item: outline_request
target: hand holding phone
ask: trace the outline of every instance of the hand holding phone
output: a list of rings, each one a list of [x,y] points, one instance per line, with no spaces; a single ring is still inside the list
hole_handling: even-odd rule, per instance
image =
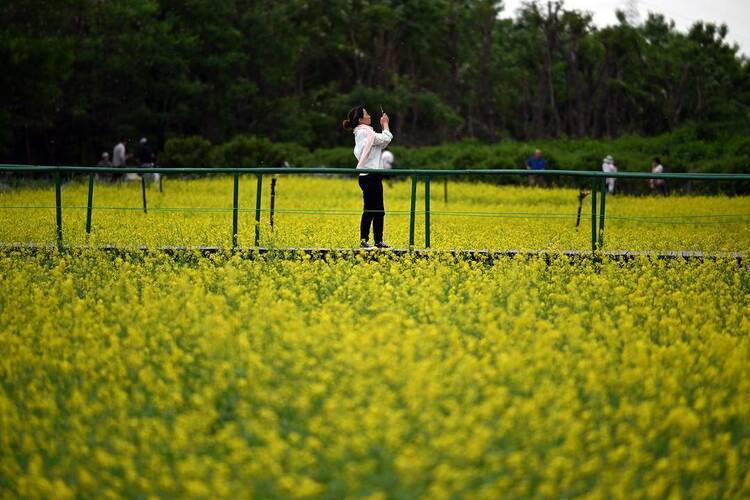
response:
[[[381,116],[380,121],[381,126],[385,129],[388,129],[389,125],[389,118],[387,114],[383,113]]]

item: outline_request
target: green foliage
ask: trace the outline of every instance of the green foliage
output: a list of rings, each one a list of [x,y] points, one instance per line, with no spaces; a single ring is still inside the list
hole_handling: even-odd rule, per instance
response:
[[[299,166],[305,166],[316,167],[320,166],[327,167],[344,168],[356,166],[356,159],[353,154],[352,148],[329,148],[327,149],[316,149],[308,158],[306,164],[296,165]]]
[[[236,136],[230,141],[214,149],[212,154],[213,164],[218,167],[230,167],[272,166],[277,163],[272,144],[268,139],[251,136]]]
[[[458,149],[413,151],[401,153],[405,161],[446,166],[457,163],[486,168],[522,164],[528,151],[512,141],[575,140],[656,136],[655,142],[638,139],[622,149],[623,167],[636,167],[629,155],[671,154],[676,162],[708,168],[723,155],[712,143],[750,132],[750,65],[729,42],[726,27],[699,22],[683,33],[659,14],[650,14],[642,24],[632,25],[620,14],[617,24],[597,30],[590,15],[558,3],[525,3],[518,12],[503,12],[503,3],[491,0],[441,1],[405,0],[365,2],[292,0],[281,2],[140,0],[59,2],[10,0],[0,5],[0,86],[0,161],[36,163],[90,163],[125,134],[132,140],[145,135],[157,149],[166,149],[167,138],[198,136],[223,146],[212,154],[218,163],[287,161],[297,164],[322,161],[306,151],[350,146],[351,137],[339,125],[350,107],[364,103],[377,119],[380,105],[390,114],[399,145],[413,148],[460,142]],[[593,169],[609,148],[577,142],[579,150],[547,148],[552,166],[584,163]],[[326,161],[344,165],[344,157],[321,152]],[[299,144],[303,149],[273,148],[268,142]],[[691,143],[679,149],[669,141]]]
[[[744,136],[723,137],[712,142],[696,140],[695,126],[687,126],[673,133],[650,138],[627,136],[612,140],[572,139],[545,140],[534,142],[505,141],[492,145],[473,140],[416,148],[394,145],[390,147],[396,159],[394,168],[464,169],[502,169],[525,168],[526,161],[536,148],[541,148],[550,169],[581,170],[600,170],[604,156],[613,155],[619,171],[649,171],[653,157],[659,157],[668,172],[704,172],[725,173],[750,171],[750,139]],[[286,162],[293,167],[317,167],[354,168],[356,161],[351,147],[321,148],[310,150],[297,144],[276,142],[254,136],[237,136],[227,143],[214,146],[206,139],[194,137],[169,139],[160,160],[163,165],[180,167],[203,166],[219,166],[274,167]]]
[[[203,167],[211,165],[213,160],[212,153],[213,146],[208,140],[195,136],[184,138],[175,138],[167,140],[165,145],[164,152],[159,159],[161,165],[173,167]]]
[[[305,165],[309,163],[309,151],[302,146],[291,143],[274,143],[266,139],[253,136],[237,136],[228,142],[217,146],[212,145],[210,141],[196,136],[182,138],[171,138],[166,143],[164,152],[160,157],[160,163],[165,166],[176,167],[274,167],[281,166],[286,162],[291,166]]]

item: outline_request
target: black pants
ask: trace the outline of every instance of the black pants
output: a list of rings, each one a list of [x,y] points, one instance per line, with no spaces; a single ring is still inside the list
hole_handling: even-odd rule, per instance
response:
[[[367,174],[369,175],[359,176],[359,185],[363,193],[364,207],[360,227],[360,239],[369,240],[370,226],[372,223],[375,243],[379,243],[383,241],[384,210],[383,191],[382,176],[374,174]]]

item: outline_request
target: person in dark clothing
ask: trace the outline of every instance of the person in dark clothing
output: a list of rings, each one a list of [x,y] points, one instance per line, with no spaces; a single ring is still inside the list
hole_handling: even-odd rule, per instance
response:
[[[155,155],[153,151],[148,144],[148,140],[144,137],[140,139],[140,148],[138,152],[138,160],[141,168],[153,168],[155,165]],[[149,174],[154,182],[158,182],[160,176],[157,172],[153,174]]]
[[[140,166],[152,166],[155,162],[155,156],[152,150],[148,144],[146,137],[140,139],[140,147],[138,155],[139,162]]]
[[[536,149],[533,156],[529,157],[526,163],[526,169],[534,171],[544,171],[547,167],[547,163],[545,158],[543,157],[540,149]],[[529,184],[532,186],[536,185],[543,186],[546,184],[544,176],[540,175],[529,175]]]

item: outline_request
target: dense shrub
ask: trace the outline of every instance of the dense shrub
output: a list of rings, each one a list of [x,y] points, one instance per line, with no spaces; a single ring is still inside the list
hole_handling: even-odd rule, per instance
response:
[[[263,167],[278,166],[281,161],[283,161],[271,141],[265,138],[260,138],[253,136],[237,136],[228,142],[214,149],[212,156],[215,166],[224,167]]]
[[[183,138],[173,138],[166,141],[164,152],[159,157],[159,163],[164,166],[175,167],[206,167],[211,165],[211,154],[213,147],[209,141],[201,137],[194,136]]]
[[[688,125],[672,133],[654,137],[625,136],[614,140],[572,139],[543,140],[530,143],[510,141],[488,144],[473,140],[419,148],[407,148],[398,145],[398,132],[391,148],[396,158],[394,168],[454,169],[495,169],[524,168],[527,159],[537,147],[542,150],[550,169],[581,170],[600,170],[605,155],[613,155],[620,171],[649,171],[653,157],[660,157],[667,172],[750,172],[750,139],[741,136],[725,137],[712,141],[701,140],[695,128]],[[221,145],[213,146],[207,140],[197,137],[168,140],[162,159],[164,166],[231,166],[264,167],[281,165],[285,162],[294,167],[319,167],[354,168],[356,161],[351,147],[324,148],[312,150],[298,144],[273,142],[265,138],[253,136],[238,136]],[[557,183],[569,184],[564,178]]]

